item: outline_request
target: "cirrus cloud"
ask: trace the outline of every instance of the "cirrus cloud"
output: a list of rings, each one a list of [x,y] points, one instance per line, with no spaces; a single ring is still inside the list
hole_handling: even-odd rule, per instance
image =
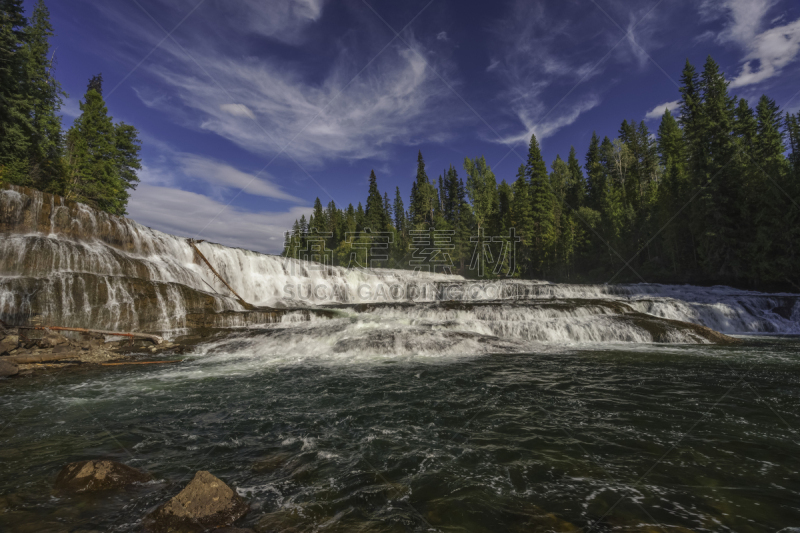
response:
[[[173,235],[202,239],[230,246],[272,254],[278,254],[283,250],[284,234],[301,215],[310,216],[313,208],[297,206],[283,212],[249,212],[197,193],[171,187],[158,186],[142,183],[131,197],[128,207],[129,215],[139,223]]]

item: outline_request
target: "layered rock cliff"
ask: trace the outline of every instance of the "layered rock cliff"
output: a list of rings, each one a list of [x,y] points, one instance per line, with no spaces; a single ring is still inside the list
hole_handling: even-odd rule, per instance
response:
[[[721,338],[696,325],[727,333],[800,333],[800,301],[796,295],[755,293],[723,287],[708,288],[653,285],[568,285],[519,280],[469,281],[462,277],[401,270],[328,267],[169,235],[62,198],[26,188],[7,186],[0,188],[0,318],[11,325],[43,325],[176,334],[197,327],[226,327],[309,321],[314,318],[341,319],[329,327],[339,327],[328,344],[355,342],[366,325],[380,323],[379,342],[413,342],[444,331],[529,342],[718,342]],[[408,339],[397,340],[403,329],[409,329]]]

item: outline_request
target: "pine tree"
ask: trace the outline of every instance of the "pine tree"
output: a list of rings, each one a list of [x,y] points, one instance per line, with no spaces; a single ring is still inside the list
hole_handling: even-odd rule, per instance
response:
[[[788,248],[784,251],[785,261],[790,267],[787,272],[795,274],[790,279],[788,274],[785,280],[796,287],[800,284],[800,279],[796,273],[800,271],[800,112],[794,115],[787,113],[785,119],[786,132],[789,145],[789,171],[787,179],[787,193],[791,199],[789,209],[785,217],[787,232]]]
[[[749,245],[750,251],[747,263],[752,284],[759,281],[774,282],[784,282],[785,272],[790,272],[793,266],[785,252],[793,247],[792,241],[794,232],[786,227],[787,218],[793,211],[792,199],[790,193],[791,183],[788,178],[790,169],[788,161],[784,155],[786,149],[783,138],[783,127],[781,113],[775,101],[762,95],[756,108],[756,131],[752,154],[746,163],[749,168],[748,176],[753,184],[744,184],[751,210],[747,214],[754,229],[754,237],[745,236],[745,245]]]
[[[394,203],[394,222],[396,230],[403,236],[407,236],[407,220],[404,206],[399,187],[396,187],[396,193]]]
[[[498,207],[492,233],[498,236],[506,236],[513,223],[512,218],[511,206],[513,201],[513,193],[512,189],[505,180],[502,180],[497,189]]]
[[[553,221],[555,229],[555,244],[553,248],[552,266],[562,273],[566,273],[571,265],[571,260],[574,254],[574,235],[566,205],[566,198],[570,187],[571,175],[568,164],[557,155],[551,166],[552,171],[549,177],[551,187],[556,200],[553,204]]]
[[[342,222],[340,231],[342,238],[334,253],[336,264],[346,267],[350,266],[350,262],[352,249],[352,244],[356,237],[357,227],[356,212],[352,204],[349,204],[342,216]]]
[[[94,90],[98,92],[102,97],[103,88],[102,90],[103,80],[102,73],[100,73],[92,77],[89,82],[88,86],[88,90]]]
[[[0,0],[0,181],[22,184],[29,184],[29,163],[28,159],[33,128],[31,121],[31,100],[28,93],[27,76],[27,66],[28,50],[25,45],[27,26],[22,0]]]
[[[319,197],[315,199],[313,210],[309,223],[308,232],[319,234],[326,233],[328,229],[327,218]]]
[[[373,169],[370,174],[369,181],[369,190],[366,204],[365,219],[364,226],[374,232],[383,231],[387,225],[387,216],[385,212],[383,199],[377,186],[377,179]]]
[[[124,206],[119,204],[118,200],[124,189],[115,172],[116,144],[116,130],[100,93],[95,89],[88,89],[83,101],[80,105],[81,113],[67,134],[67,178],[62,194],[68,199],[78,201],[115,214],[124,210]]]
[[[139,157],[140,145],[137,130],[132,126],[122,123],[115,125],[97,88],[98,77],[94,77],[80,106],[82,112],[68,133],[65,159],[66,177],[60,191],[66,198],[79,201],[116,215],[125,215],[129,189],[134,189],[138,180],[136,172],[141,166]]]
[[[367,223],[365,211],[361,203],[359,202],[355,213],[356,231],[361,232],[366,228],[366,221]]]
[[[669,259],[673,277],[684,272],[694,270],[694,250],[690,224],[687,218],[685,209],[694,193],[691,189],[687,169],[687,148],[683,133],[678,122],[668,109],[662,118],[657,137],[657,145],[661,163],[665,169],[663,186],[659,189],[657,218],[659,225],[663,230],[662,244],[664,252]]]
[[[308,223],[307,232],[304,236],[307,240],[300,252],[299,258],[308,261],[315,261],[327,265],[331,265],[333,261],[332,253],[327,244],[328,241],[325,235],[328,231],[329,222],[327,214],[323,207],[319,198],[317,197],[314,203],[313,211]]]
[[[518,170],[515,181],[512,186],[513,192],[511,207],[511,215],[512,225],[515,229],[516,236],[520,238],[520,245],[517,250],[517,273],[520,275],[527,274],[527,268],[529,267],[531,258],[529,253],[532,243],[534,231],[532,215],[532,205],[530,199],[530,187],[526,177],[526,169],[524,164],[521,164]]]
[[[393,208],[389,198],[388,193],[384,192],[383,201],[383,212],[384,218],[382,231],[390,231],[393,227]]]
[[[433,224],[434,212],[438,203],[438,195],[435,188],[430,182],[425,169],[425,163],[421,153],[419,151],[417,173],[412,188],[412,192],[409,210],[409,216],[411,220],[411,224],[416,228],[422,228]]]
[[[735,145],[733,140],[734,120],[733,100],[727,93],[728,84],[714,59],[708,57],[700,81],[702,101],[694,129],[699,133],[689,138],[695,146],[691,169],[695,182],[701,189],[694,204],[694,218],[695,232],[698,236],[698,250],[706,276],[717,279],[737,280],[744,274],[743,258],[739,256],[736,240],[737,193],[740,189],[741,170],[734,165]]]
[[[325,216],[328,223],[327,231],[332,235],[328,240],[328,249],[335,250],[343,238],[342,229],[342,220],[344,215],[341,210],[337,209],[335,202],[331,200],[326,207]]]
[[[546,276],[555,258],[555,249],[557,238],[557,231],[555,217],[555,207],[556,200],[550,185],[547,167],[542,157],[540,148],[536,138],[533,134],[530,141],[528,157],[525,171],[530,190],[532,230],[531,246],[532,274],[538,276]]]
[[[697,138],[701,133],[700,115],[701,115],[702,96],[699,87],[700,83],[696,68],[687,60],[681,78],[681,86],[679,90],[682,97],[680,123],[683,128],[684,134],[688,143],[691,147],[695,148],[697,143]],[[691,156],[696,158],[696,154],[692,153]]]
[[[134,190],[140,181],[135,171],[141,170],[141,160],[139,155],[141,150],[141,142],[138,136],[138,130],[133,126],[120,122],[114,126],[114,154],[115,172],[120,185],[119,191],[117,195],[116,202],[119,207],[115,214],[125,215],[129,196],[129,190]]]
[[[800,113],[793,115],[787,112],[785,118],[785,127],[789,144],[789,155],[788,159],[791,169],[794,182],[800,181]]]
[[[657,135],[657,145],[661,160],[662,165],[667,166],[669,160],[672,160],[679,164],[683,164],[686,157],[686,148],[683,133],[677,121],[668,108],[662,117],[661,123]]]
[[[577,210],[584,205],[586,198],[586,183],[573,145],[570,150],[567,163],[570,176],[569,184],[567,188],[566,201],[570,209]]]
[[[495,176],[483,157],[473,159],[465,158],[464,167],[467,174],[466,192],[471,204],[472,210],[477,223],[477,230],[480,235],[480,230],[490,230],[489,226],[498,209],[497,184]]]
[[[474,268],[479,275],[491,275],[492,269],[486,267],[488,257],[484,254],[485,246],[494,247],[488,243],[496,226],[499,203],[496,178],[483,156],[475,159],[465,158],[464,168],[467,175],[466,188],[466,194],[469,199],[473,217],[476,223],[475,230],[475,236],[479,238],[475,245],[478,253],[476,258],[480,263],[471,262],[470,268]]]
[[[447,202],[447,192],[442,175],[440,175],[438,179],[438,185],[439,183],[438,192],[438,202],[437,209],[444,218],[445,206]]]
[[[784,144],[783,135],[782,115],[778,106],[775,101],[763,95],[760,99],[756,108],[757,123],[754,155],[763,171],[776,183],[781,182],[787,170],[787,160],[784,154],[786,148]]]
[[[284,245],[284,249],[281,255],[288,258],[297,258],[299,253],[301,236],[300,233],[300,226],[298,220],[296,219],[289,234],[286,238]]]
[[[443,208],[445,218],[451,225],[455,225],[457,222],[459,211],[461,207],[459,195],[459,178],[456,170],[451,164],[446,172],[443,187],[445,191],[445,200]]]
[[[586,158],[585,168],[587,173],[587,205],[593,209],[599,210],[602,202],[603,192],[605,187],[603,167],[601,163],[600,142],[596,132],[593,132]]]
[[[49,38],[53,36],[53,29],[50,23],[48,10],[43,0],[39,0],[35,6],[30,24],[26,29],[27,74],[26,85],[31,104],[31,123],[32,133],[30,151],[30,164],[31,183],[40,188],[47,188],[61,177],[62,172],[61,163],[63,148],[63,138],[61,128],[61,118],[58,113],[63,102],[61,97],[66,96],[54,75],[55,64],[54,56],[50,51]]]

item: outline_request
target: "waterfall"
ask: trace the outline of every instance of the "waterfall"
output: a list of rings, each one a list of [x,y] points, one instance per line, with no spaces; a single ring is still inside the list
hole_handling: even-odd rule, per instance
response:
[[[32,323],[109,329],[172,332],[199,326],[229,327],[279,323],[283,331],[332,327],[329,348],[335,350],[356,341],[354,322],[369,330],[369,343],[377,344],[445,346],[459,334],[463,343],[479,343],[478,339],[499,338],[483,345],[522,342],[653,342],[653,333],[630,317],[643,316],[702,325],[726,333],[800,333],[800,298],[792,294],[767,294],[722,287],[701,287],[648,284],[616,285],[572,285],[520,280],[469,281],[459,276],[386,269],[350,269],[294,260],[205,242],[195,244],[220,275],[249,303],[266,309],[248,313],[228,289],[199,258],[187,240],[32,189],[7,186],[0,191],[0,319],[12,323]],[[701,342],[696,333],[667,327],[659,338],[679,342]]]

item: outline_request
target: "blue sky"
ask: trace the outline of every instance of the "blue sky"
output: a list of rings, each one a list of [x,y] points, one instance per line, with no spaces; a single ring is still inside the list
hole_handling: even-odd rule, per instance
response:
[[[754,101],[764,92],[789,111],[800,109],[800,5],[796,0],[625,0],[536,1],[410,0],[403,2],[351,0],[130,0],[50,2],[59,77],[70,96],[63,110],[66,126],[74,119],[89,77],[101,71],[110,114],[139,128],[143,142],[141,184],[131,197],[129,215],[141,223],[168,232],[271,253],[281,252],[284,231],[302,214],[309,215],[315,197],[342,207],[365,200],[369,171],[375,169],[381,191],[400,189],[406,201],[415,172],[417,150],[421,150],[433,179],[452,163],[462,175],[463,158],[484,155],[499,179],[513,180],[532,131],[540,138],[547,161],[566,155],[574,144],[582,161],[592,133],[615,136],[622,119],[645,120],[654,132],[662,112],[679,98],[677,83],[686,58],[700,68],[709,53],[722,65],[734,93]]]

